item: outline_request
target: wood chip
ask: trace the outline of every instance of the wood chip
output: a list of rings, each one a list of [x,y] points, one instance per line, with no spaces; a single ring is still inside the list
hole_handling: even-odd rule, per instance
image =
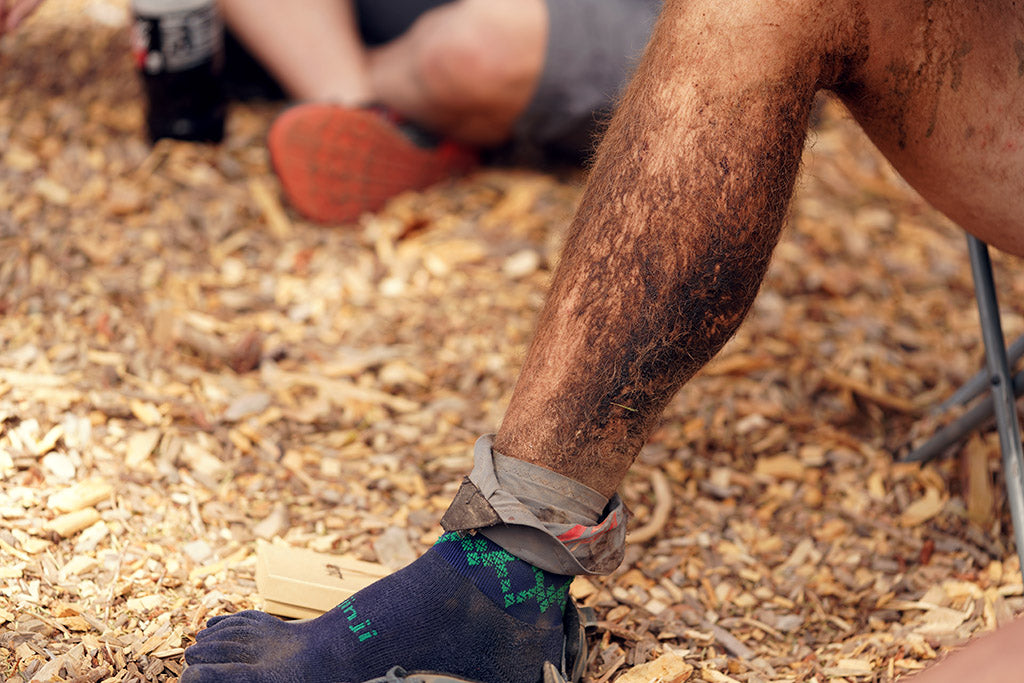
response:
[[[160,434],[159,430],[153,429],[133,433],[128,439],[125,457],[125,464],[129,467],[134,469],[139,468],[142,464],[148,460],[160,439]]]
[[[788,455],[780,455],[776,456],[759,458],[755,465],[755,473],[768,476],[779,479],[785,479],[802,480],[806,469],[805,465],[798,458]]]
[[[271,191],[265,182],[256,178],[249,180],[249,189],[256,204],[262,212],[271,233],[275,238],[282,240],[290,238],[293,233],[292,226],[275,193]]]
[[[912,503],[905,509],[900,518],[901,524],[906,527],[911,527],[916,526],[932,518],[940,512],[945,502],[941,493],[936,489],[928,488],[925,492],[923,496]]]
[[[130,403],[130,408],[133,415],[145,425],[150,426],[157,426],[162,422],[163,416],[159,409],[153,404],[133,399]]]
[[[875,668],[870,661],[864,659],[848,658],[839,659],[836,666],[826,668],[824,672],[828,677],[851,677],[870,676],[875,673]]]
[[[46,524],[46,528],[65,538],[72,536],[100,520],[100,514],[95,508],[89,507],[64,514],[54,519]]]
[[[741,683],[734,678],[716,670],[705,667],[701,669],[701,675],[703,679],[709,683]]]
[[[686,662],[680,655],[671,652],[666,653],[651,661],[633,668],[616,679],[616,683],[683,683],[689,680],[694,670],[694,666]]]
[[[50,496],[46,504],[51,508],[60,512],[74,512],[84,508],[91,507],[109,497],[113,491],[113,486],[108,482],[98,477],[94,477],[75,484]]]
[[[635,543],[644,543],[654,538],[662,531],[670,516],[673,504],[673,495],[667,479],[661,471],[653,469],[650,473],[652,491],[656,501],[654,510],[646,524],[642,527],[633,531],[627,535],[628,542]]]

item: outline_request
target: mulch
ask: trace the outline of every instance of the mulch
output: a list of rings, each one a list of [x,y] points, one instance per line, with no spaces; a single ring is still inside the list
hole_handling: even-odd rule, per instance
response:
[[[279,104],[234,104],[221,146],[144,141],[142,93],[128,54],[123,3],[51,0],[26,27],[0,44],[0,681],[168,681],[183,671],[183,652],[207,617],[260,606],[254,578],[256,541],[264,538],[398,567],[428,548],[440,533],[438,520],[470,464],[471,443],[500,422],[583,181],[583,174],[494,169],[401,198],[350,226],[312,226],[282,206],[263,140]],[[621,488],[636,525],[625,563],[612,577],[575,581],[574,595],[597,612],[586,676],[587,681],[890,681],[925,667],[945,651],[1012,618],[1024,608],[1020,567],[1013,548],[995,434],[979,433],[930,466],[896,464],[893,459],[942,423],[928,411],[981,366],[982,349],[963,234],[909,190],[835,103],[821,102],[788,227],[753,312],[726,349],[678,395]],[[1014,258],[994,257],[1008,337],[1023,332],[1024,273]]]

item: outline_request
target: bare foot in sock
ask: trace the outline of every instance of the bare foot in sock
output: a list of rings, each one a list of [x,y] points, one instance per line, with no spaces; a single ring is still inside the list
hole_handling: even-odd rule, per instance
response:
[[[185,654],[188,665],[181,683],[359,683],[382,675],[397,664],[409,671],[436,671],[491,683],[539,682],[544,660],[560,663],[563,640],[562,618],[571,577],[548,573],[516,558],[481,535],[466,537],[447,533],[425,555],[404,569],[364,589],[329,612],[309,622],[287,623],[262,612],[248,611],[212,619]]]

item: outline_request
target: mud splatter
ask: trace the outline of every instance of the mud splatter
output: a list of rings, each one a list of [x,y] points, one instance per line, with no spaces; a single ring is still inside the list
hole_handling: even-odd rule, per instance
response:
[[[889,78],[889,86],[892,96],[892,100],[898,104],[890,113],[896,132],[897,146],[902,150],[906,148],[908,140],[908,132],[907,119],[909,112],[909,102],[916,92],[916,69],[904,60],[895,60],[886,67]]]
[[[836,91],[862,121],[871,120],[899,150],[904,150],[915,141],[934,136],[940,119],[939,115],[943,99],[963,88],[968,58],[977,47],[968,37],[969,15],[974,10],[948,0],[925,0],[915,7],[908,5],[901,33],[908,36],[906,44],[891,52],[885,61],[872,66],[870,94],[856,88]]]
[[[950,86],[954,93],[958,91],[962,82],[964,58],[973,50],[973,45],[969,42],[964,42],[955,49],[950,60],[950,66],[952,73]]]

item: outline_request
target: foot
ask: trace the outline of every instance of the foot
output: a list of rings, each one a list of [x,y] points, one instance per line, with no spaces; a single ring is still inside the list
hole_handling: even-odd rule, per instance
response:
[[[264,613],[251,611],[211,619],[185,654],[188,665],[181,683],[358,683],[383,675],[396,664],[410,671],[436,671],[492,683],[532,683],[541,679],[544,660],[560,663],[563,641],[562,618],[571,577],[549,574],[514,557],[480,535],[463,538],[456,534],[445,534],[432,549],[411,565],[369,586],[330,611],[309,622],[288,623]]]
[[[363,212],[380,209],[387,200],[404,191],[420,189],[467,171],[476,164],[476,155],[470,150],[450,141],[437,142],[414,128],[400,126],[389,114],[377,109],[361,109],[321,103],[308,103],[289,108],[274,121],[268,136],[268,144],[274,169],[279,177],[286,197],[300,213],[317,222],[330,223],[352,222]]]

